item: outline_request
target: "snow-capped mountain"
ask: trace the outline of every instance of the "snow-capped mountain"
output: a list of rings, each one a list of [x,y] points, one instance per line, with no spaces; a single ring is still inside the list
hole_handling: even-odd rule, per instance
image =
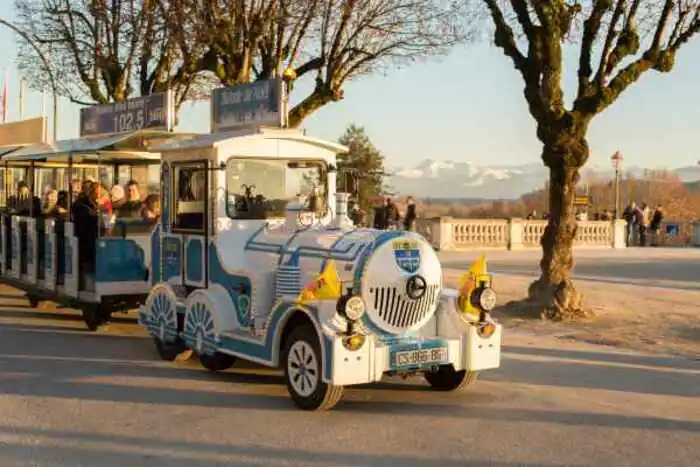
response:
[[[548,171],[540,162],[516,166],[490,166],[478,165],[470,162],[443,161],[427,159],[413,167],[401,168],[390,168],[387,183],[394,191],[402,195],[412,195],[416,197],[488,199],[515,199],[525,194],[543,187],[548,179]],[[582,179],[612,179],[614,173],[612,169],[591,164],[582,171]],[[684,182],[700,181],[700,167],[683,167],[672,171]],[[623,173],[642,178],[648,170],[638,167],[626,167]]]

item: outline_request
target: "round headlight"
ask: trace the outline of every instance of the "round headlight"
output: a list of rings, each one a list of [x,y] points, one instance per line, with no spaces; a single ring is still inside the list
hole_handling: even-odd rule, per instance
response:
[[[355,321],[359,320],[363,316],[365,312],[365,304],[361,297],[357,296],[353,296],[348,299],[345,305],[345,316],[349,319]]]
[[[497,300],[497,296],[495,292],[492,288],[484,288],[479,295],[479,306],[485,311],[490,311],[494,309],[496,305]]]

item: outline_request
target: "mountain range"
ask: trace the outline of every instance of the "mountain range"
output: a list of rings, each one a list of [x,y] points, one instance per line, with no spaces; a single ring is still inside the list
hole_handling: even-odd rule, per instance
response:
[[[491,166],[479,165],[469,162],[444,161],[426,159],[411,168],[394,167],[387,170],[389,174],[386,181],[391,191],[401,195],[410,195],[419,198],[460,199],[516,199],[527,193],[543,188],[548,178],[548,170],[540,163],[535,163],[515,166],[495,165]],[[591,164],[582,170],[582,179],[612,180],[615,174],[611,166],[607,168]],[[674,174],[684,183],[700,181],[700,165],[670,169],[666,172]],[[622,169],[625,176],[643,177],[650,172],[647,168],[630,166]]]

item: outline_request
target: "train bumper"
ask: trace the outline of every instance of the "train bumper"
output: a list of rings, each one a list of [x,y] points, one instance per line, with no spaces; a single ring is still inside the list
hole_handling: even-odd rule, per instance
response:
[[[495,328],[489,337],[480,336],[476,326],[472,326],[457,338],[428,337],[395,339],[391,341],[382,341],[369,335],[362,347],[357,350],[347,350],[342,338],[336,337],[326,344],[332,347],[327,354],[331,361],[329,382],[338,385],[362,384],[379,381],[385,374],[427,371],[441,365],[452,365],[456,370],[479,371],[494,369],[500,367],[502,326],[494,323]]]

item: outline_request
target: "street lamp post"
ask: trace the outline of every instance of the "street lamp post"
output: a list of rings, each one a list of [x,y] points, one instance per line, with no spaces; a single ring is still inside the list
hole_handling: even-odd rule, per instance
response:
[[[614,190],[615,203],[614,214],[614,218],[615,220],[619,219],[620,209],[620,195],[619,191],[620,179],[620,169],[623,159],[623,157],[618,150],[611,158],[612,165],[615,171]]]
[[[11,23],[5,20],[0,18],[0,24],[12,30],[28,43],[37,53],[45,67],[48,74],[51,85],[53,98],[53,138],[55,142],[57,139],[58,106],[58,98],[57,87],[53,72],[49,62],[41,50],[31,38],[24,32]]]

